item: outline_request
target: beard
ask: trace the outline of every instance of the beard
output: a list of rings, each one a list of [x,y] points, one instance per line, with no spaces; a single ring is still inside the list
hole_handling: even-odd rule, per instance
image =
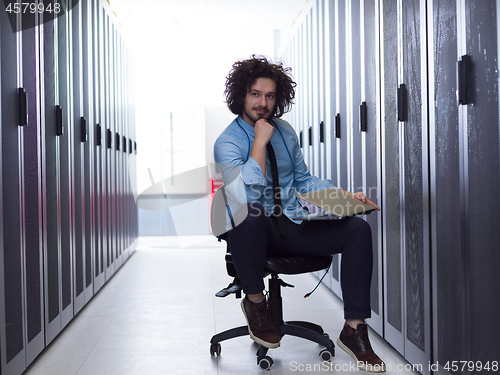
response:
[[[259,120],[262,119],[269,120],[272,116],[272,112],[266,109],[268,111],[262,114],[250,112],[248,112],[244,107],[243,111],[247,117],[253,121],[255,125],[255,123]],[[259,108],[254,108],[251,110],[256,109],[261,109]]]

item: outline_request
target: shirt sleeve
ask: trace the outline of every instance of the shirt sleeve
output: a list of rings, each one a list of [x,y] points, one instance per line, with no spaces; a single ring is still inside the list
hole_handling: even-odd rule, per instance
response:
[[[292,137],[293,147],[294,170],[295,180],[294,180],[296,189],[298,193],[304,193],[314,191],[322,190],[330,188],[336,188],[330,180],[328,179],[323,180],[315,176],[310,173],[309,169],[305,163],[302,151],[300,147],[295,131]]]
[[[264,176],[260,167],[256,160],[250,156],[246,162],[244,159],[248,153],[248,150],[243,148],[230,140],[225,140],[217,141],[214,147],[214,158],[217,164],[218,170],[222,173],[223,181],[226,186],[228,195],[228,199],[233,200],[240,204],[251,203],[257,201],[262,194],[264,189],[267,185],[267,181]]]

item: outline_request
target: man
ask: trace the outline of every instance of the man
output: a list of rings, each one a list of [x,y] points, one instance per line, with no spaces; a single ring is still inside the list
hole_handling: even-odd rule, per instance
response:
[[[273,64],[263,57],[253,55],[250,59],[236,62],[226,79],[226,101],[230,111],[239,116],[221,133],[214,146],[215,160],[220,167],[227,190],[230,206],[246,210],[242,221],[229,231],[226,238],[230,249],[235,267],[246,295],[241,304],[248,325],[250,336],[257,343],[269,348],[279,347],[281,337],[269,318],[262,277],[267,256],[304,255],[322,255],[342,253],[341,282],[344,302],[345,324],[337,342],[357,363],[360,368],[367,371],[385,371],[385,365],[373,351],[369,341],[365,319],[370,317],[370,288],[372,268],[372,253],[371,230],[367,222],[357,217],[342,220],[302,221],[293,219],[308,214],[296,197],[296,193],[321,190],[334,187],[329,180],[322,180],[310,174],[304,160],[295,131],[287,122],[279,119],[282,115],[290,110],[295,94],[295,83],[290,76],[290,68],[284,68],[282,64]],[[273,153],[276,158],[282,208],[276,204],[270,160],[267,154]],[[360,192],[354,194],[345,192],[380,209]],[[237,209],[233,216],[238,216]]]

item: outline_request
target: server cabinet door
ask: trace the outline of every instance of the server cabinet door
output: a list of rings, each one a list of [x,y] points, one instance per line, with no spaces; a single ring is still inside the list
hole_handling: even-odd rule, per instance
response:
[[[1,334],[1,365],[3,374],[20,374],[43,349],[44,343],[43,280],[42,244],[41,177],[40,122],[40,71],[38,29],[39,20],[36,14],[16,14],[3,9],[1,22],[2,74],[2,195],[3,218],[1,290],[2,310],[0,314]]]
[[[354,101],[355,105],[353,109],[359,113],[357,132],[362,128],[365,130],[360,131],[362,159],[361,166],[362,173],[361,182],[362,189],[367,197],[374,202],[381,205],[381,163],[380,152],[381,148],[380,127],[380,89],[379,40],[377,30],[379,30],[379,0],[361,0],[360,5],[361,48],[362,53],[361,64],[361,96],[359,102]],[[371,287],[371,300],[372,316],[369,322],[370,326],[381,335],[383,335],[383,289],[382,274],[383,270],[382,263],[382,212],[373,212],[365,217],[372,230],[373,256],[373,269]]]
[[[404,270],[405,292],[405,357],[413,364],[427,364],[430,360],[430,258],[429,215],[428,188],[429,184],[428,157],[427,76],[426,21],[426,1],[411,3],[401,1],[402,19],[402,82],[407,86],[407,121],[401,123],[401,134],[403,165],[401,178],[403,190],[402,200],[403,214],[403,244],[405,264]],[[421,373],[430,373],[429,369],[424,367]]]
[[[127,165],[127,147],[128,149],[127,134],[128,135],[125,112],[125,101],[126,97],[124,81],[124,45],[122,37],[118,34],[118,64],[119,78],[118,91],[120,96],[119,100],[120,130],[121,135],[120,160],[120,212],[119,216],[121,232],[120,233],[120,246],[122,250],[122,263],[125,262],[128,257],[127,234],[127,218],[126,199]]]
[[[24,317],[26,324],[26,366],[31,363],[44,347],[43,282],[42,231],[41,150],[41,146],[40,79],[40,65],[39,22],[38,13],[23,13],[22,50],[22,86],[26,91],[28,107],[27,112],[27,125],[21,129],[22,133],[21,149],[22,191],[21,199],[22,205],[22,237],[24,252],[25,306]]]
[[[123,109],[125,128],[125,134],[127,138],[127,151],[124,156],[125,164],[124,178],[125,190],[124,204],[125,206],[125,224],[126,236],[127,258],[131,255],[133,250],[132,245],[133,236],[132,235],[132,214],[133,216],[131,201],[133,202],[131,179],[133,164],[132,166],[130,155],[132,151],[132,147],[131,137],[132,133],[130,113],[129,107],[131,98],[130,92],[128,91],[130,88],[128,76],[129,74],[129,69],[128,50],[123,42],[123,52],[122,59],[123,69],[122,74],[124,98],[123,103]]]
[[[109,20],[110,60],[110,75],[111,79],[110,90],[110,105],[111,127],[113,142],[113,146],[110,151],[111,171],[111,216],[112,238],[111,238],[113,250],[114,273],[121,265],[119,256],[120,252],[118,244],[118,232],[119,234],[117,207],[118,203],[117,190],[118,185],[117,176],[118,165],[117,152],[119,149],[119,140],[117,112],[117,97],[118,95],[116,87],[117,82],[116,61],[116,31],[114,23],[110,18]]]
[[[127,115],[128,102],[127,83],[126,75],[127,71],[127,63],[126,59],[127,51],[123,38],[121,44],[120,65],[121,63],[121,89],[122,93],[121,108],[123,127],[123,136],[124,146],[122,158],[123,160],[122,176],[123,190],[122,196],[123,216],[123,235],[124,259],[128,259],[130,255],[130,216],[131,214],[129,204],[129,191],[130,186],[129,179],[129,160],[130,134],[129,119]]]
[[[499,153],[498,75],[493,72],[498,71],[498,2],[449,1],[441,2],[433,1],[431,14],[428,18],[433,27],[428,40],[433,49],[429,59],[431,91],[435,92],[434,98],[430,98],[431,154],[432,237],[434,322],[433,338],[434,344],[434,357],[442,367],[455,356],[474,363],[491,363],[500,346],[493,336],[499,324],[497,309],[490,307],[492,302],[491,296],[499,293],[499,278],[497,270],[500,265],[498,250],[499,232],[493,219],[499,206],[492,193],[483,186],[494,186],[500,182]],[[469,57],[471,64],[457,75],[457,60],[463,62]],[[469,374],[481,372],[477,369],[466,368],[460,373]],[[470,93],[463,90],[464,79],[469,81]]]
[[[74,270],[74,313],[79,312],[85,303],[84,284],[85,286],[85,268],[84,227],[85,219],[84,214],[85,210],[84,189],[86,182],[84,178],[84,148],[87,141],[87,120],[83,108],[83,74],[82,27],[82,3],[80,0],[71,10],[69,17],[71,18],[72,42],[72,68],[73,90],[73,124],[74,136],[72,140],[73,147],[71,154],[73,194],[73,203],[74,237],[73,241],[74,249],[74,260],[73,264]]]
[[[305,35],[305,28],[303,23],[298,27],[297,34],[297,68],[298,72],[297,79],[297,86],[296,90],[297,96],[297,118],[294,126],[296,130],[301,136],[302,143],[301,143],[304,160],[307,161],[308,151],[308,141],[305,126],[306,117],[304,105],[306,98],[306,86],[305,88],[306,76],[303,67],[305,63],[305,54],[298,52],[303,50],[306,42]]]
[[[115,248],[114,243],[115,228],[113,226],[113,182],[112,178],[113,162],[113,126],[112,122],[113,120],[112,109],[113,107],[111,94],[113,82],[111,72],[111,49],[110,22],[105,10],[102,11],[103,26],[104,56],[104,65],[105,111],[106,133],[106,143],[104,164],[105,168],[105,178],[103,180],[106,198],[106,209],[105,207],[106,221],[106,282],[114,273],[114,252]],[[101,3],[103,7],[106,5]]]
[[[458,55],[458,12],[457,1],[434,1],[429,4],[428,21],[429,26],[428,45],[432,47],[429,52],[429,90],[435,94],[429,98],[431,202],[433,285],[433,352],[434,362],[439,361],[442,365],[456,357],[466,359],[465,342],[465,315],[462,311],[466,305],[464,277],[456,279],[456,275],[461,275],[465,267],[463,255],[465,250],[463,237],[456,234],[465,232],[465,217],[462,209],[457,209],[456,205],[457,197],[463,197],[461,146],[459,122],[459,107],[457,102],[456,91],[458,86],[456,68]]]
[[[101,268],[101,273],[103,273],[103,285],[108,279],[108,273],[110,262],[108,236],[109,238],[108,201],[108,148],[109,144],[108,133],[109,116],[108,105],[109,100],[108,91],[108,78],[107,63],[108,59],[107,52],[107,30],[105,12],[101,1],[97,1],[96,8],[96,14],[99,32],[99,94],[99,108],[102,143],[100,147],[100,197],[101,201],[100,210],[100,230],[101,236],[100,240],[101,254],[100,262]]]
[[[115,161],[115,202],[116,250],[116,268],[118,268],[122,265],[123,259],[122,232],[122,219],[123,219],[121,203],[122,185],[122,176],[121,172],[122,166],[122,139],[123,131],[121,113],[121,99],[120,80],[121,78],[119,60],[120,62],[120,40],[117,28],[113,23],[112,33],[113,31],[113,51],[114,59],[113,64],[114,82],[115,102],[114,106],[115,110],[115,120],[116,142],[114,155]]]
[[[81,42],[82,46],[81,50],[82,56],[82,91],[83,116],[85,120],[83,124],[86,128],[87,140],[82,143],[82,190],[83,237],[84,271],[84,302],[85,304],[92,298],[93,294],[94,243],[93,239],[94,235],[93,228],[94,214],[93,210],[94,206],[93,181],[94,152],[95,136],[93,98],[94,93],[93,78],[94,73],[93,66],[93,50],[92,43],[93,39],[92,16],[92,1],[81,1]]]
[[[325,119],[324,124],[326,156],[326,177],[331,180],[334,185],[337,186],[337,164],[336,155],[337,143],[335,135],[336,97],[336,75],[335,70],[336,64],[335,24],[335,8],[333,2],[326,0],[322,2],[324,13],[324,37],[325,59]],[[334,286],[333,282],[334,278],[334,267],[333,263],[324,280],[325,284],[333,291]],[[338,260],[336,260],[336,270],[338,269]],[[337,254],[334,258],[338,258]],[[336,286],[338,289],[338,282]]]
[[[347,2],[348,27],[346,29],[346,58],[347,62],[346,66],[347,88],[346,97],[347,101],[346,106],[346,127],[348,142],[348,181],[346,186],[349,191],[356,192],[363,190],[363,181],[362,176],[363,172],[362,133],[359,126],[359,106],[361,102],[361,71],[363,62],[361,52],[362,48],[361,23],[361,0],[352,0]]]
[[[388,289],[386,337],[412,363],[422,364],[430,361],[430,290],[429,259],[428,164],[427,93],[425,8],[425,2],[408,3],[403,1],[397,1],[397,14],[388,8],[392,4],[384,2],[384,22],[393,27],[395,21],[398,45],[384,44],[384,54],[390,55],[395,46],[398,53],[398,85],[388,88],[394,92],[399,92],[397,104],[398,123],[389,125],[393,121],[387,121],[385,137],[386,147],[386,203],[395,198],[388,193],[395,185],[399,187],[399,206],[387,204],[385,212],[387,217],[386,234],[386,252],[387,288],[395,288],[391,283],[398,285],[394,297]],[[392,64],[394,60],[385,59],[385,75],[392,73],[387,65]],[[397,148],[389,149],[387,143],[397,142]],[[400,168],[388,167],[389,162]],[[394,36],[395,30],[386,30]],[[386,102],[386,109],[392,105]],[[424,367],[422,372],[426,373],[428,369]],[[394,124],[399,128],[394,130]]]
[[[316,56],[313,56],[315,49],[316,40],[315,31],[315,6],[314,2],[309,10],[305,21],[306,31],[306,66],[305,64],[306,80],[305,84],[307,88],[306,95],[305,109],[307,114],[304,124],[305,129],[308,135],[308,144],[309,154],[307,164],[313,176],[317,174],[317,153],[316,130],[314,125],[316,121],[317,111],[316,107],[317,103],[317,98],[315,90],[317,83],[315,80],[315,68],[316,70],[315,63]],[[313,207],[313,211],[316,211],[316,207]]]
[[[98,0],[91,0],[89,3],[91,7],[92,15],[92,27],[93,31],[92,36],[93,41],[90,45],[92,49],[93,62],[93,103],[94,123],[89,123],[94,129],[94,140],[91,144],[93,148],[93,197],[94,201],[93,220],[94,272],[94,294],[104,285],[105,236],[104,229],[104,216],[103,178],[103,150],[106,146],[105,140],[104,103],[104,85],[103,81],[104,77],[103,60],[103,46],[101,10]]]
[[[472,63],[472,78],[469,82],[472,95],[468,95],[469,104],[461,106],[460,118],[463,159],[463,191],[466,226],[464,242],[466,249],[465,256],[466,308],[465,313],[467,346],[465,359],[485,363],[497,360],[500,346],[495,334],[500,327],[500,314],[497,307],[500,293],[500,277],[498,273],[500,266],[500,256],[498,251],[500,240],[499,226],[496,217],[500,204],[495,197],[500,183],[500,142],[498,62],[499,51],[498,30],[499,4],[495,1],[478,1],[466,0],[464,5],[466,54],[470,56]],[[485,333],[483,327],[488,327]]]
[[[404,295],[402,278],[403,260],[401,249],[401,239],[400,204],[401,200],[400,183],[400,127],[397,116],[397,99],[398,75],[400,62],[398,56],[398,0],[383,0],[381,14],[381,28],[382,56],[381,60],[382,94],[382,135],[383,155],[382,159],[383,203],[383,235],[384,257],[384,288],[386,292],[384,296],[384,336],[389,343],[401,353],[404,353],[403,299]]]
[[[1,116],[2,186],[2,223],[0,261],[0,333],[1,373],[14,374],[22,372],[26,366],[26,343],[25,298],[26,292],[24,288],[24,245],[22,239],[22,186],[20,180],[23,172],[22,167],[23,152],[22,143],[23,130],[19,125],[26,126],[26,114],[21,117],[16,110],[19,106],[18,97],[26,93],[24,89],[18,89],[23,86],[22,71],[19,76],[17,70],[22,51],[22,45],[20,36],[22,26],[20,17],[13,17],[14,27],[12,29],[7,12],[2,2],[0,45],[1,51]]]
[[[326,87],[325,66],[325,12],[323,0],[316,0],[316,16],[317,20],[316,24],[317,42],[317,61],[316,68],[318,72],[317,77],[315,82],[318,98],[317,112],[318,114],[315,125],[317,130],[318,154],[318,176],[323,179],[327,179],[327,164],[325,130],[326,115],[325,94]]]
[[[73,214],[72,177],[72,151],[74,137],[73,118],[73,95],[71,91],[72,83],[72,68],[70,61],[72,47],[71,32],[71,12],[57,17],[57,65],[58,77],[57,75],[59,104],[63,110],[62,117],[63,135],[60,139],[59,161],[60,177],[60,201],[61,265],[61,304],[62,329],[74,317],[73,305],[73,272],[73,249],[74,227]]]
[[[337,54],[336,43],[336,27],[337,23],[336,18],[337,11],[334,3],[328,0],[324,0],[325,20],[325,70],[326,92],[326,129],[328,164],[327,175],[334,185],[338,186],[337,161],[337,143],[335,131],[335,123],[337,111],[337,89],[336,58]]]
[[[348,16],[350,5],[343,1],[337,0],[333,2],[334,26],[330,32],[331,38],[333,35],[334,43],[335,57],[333,63],[335,78],[335,101],[332,103],[334,107],[333,134],[332,143],[336,143],[334,147],[336,153],[332,155],[332,163],[336,164],[336,186],[341,189],[348,190],[349,188],[348,174],[349,162],[348,143],[349,136],[347,130],[347,107],[348,103],[347,94],[350,89],[346,75],[348,71],[346,55],[347,55],[346,36],[348,32],[347,27],[349,21]],[[331,271],[332,280],[331,278],[332,291],[340,298],[342,298],[340,282],[340,274],[341,254],[333,256]]]
[[[42,120],[43,145],[42,150],[44,160],[44,173],[42,173],[43,198],[44,202],[43,210],[44,266],[44,283],[46,342],[50,343],[55,336],[61,331],[61,213],[61,186],[60,165],[61,139],[63,139],[63,113],[67,112],[68,108],[63,108],[59,100],[59,78],[56,73],[58,61],[58,21],[54,20],[44,22],[41,26],[41,54],[43,65],[42,85],[43,95],[41,103],[43,113]]]
[[[337,153],[336,157],[338,178],[337,183],[338,188],[349,190],[348,170],[350,163],[349,163],[348,142],[349,144],[348,120],[350,117],[347,113],[348,100],[347,96],[351,88],[347,80],[348,69],[347,54],[348,53],[346,39],[349,32],[348,27],[349,22],[348,13],[350,9],[348,2],[337,0],[335,1],[337,22],[335,31],[336,37],[336,48],[338,52],[336,56],[336,116],[338,116],[340,125],[336,130],[337,144]]]

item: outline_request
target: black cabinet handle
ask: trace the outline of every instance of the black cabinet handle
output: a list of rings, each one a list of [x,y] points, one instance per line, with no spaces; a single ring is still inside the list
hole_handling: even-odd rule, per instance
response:
[[[360,131],[365,132],[367,131],[367,106],[366,102],[362,102],[362,103],[360,106]]]
[[[19,87],[18,92],[18,108],[19,126],[27,126],[28,124],[28,102],[27,95],[24,89]]]
[[[116,150],[118,150],[119,152],[120,148],[120,137],[119,133],[117,133],[115,134],[115,138]]]
[[[407,120],[407,95],[406,88],[405,84],[400,84],[400,85],[397,91],[397,105],[398,117],[398,121],[403,122]]]
[[[340,113],[338,113],[335,117],[335,134],[336,138],[340,138],[341,136],[341,122]]]
[[[137,143],[138,142],[134,141],[134,149],[136,155],[137,153]]]
[[[56,136],[62,136],[64,131],[63,130],[63,113],[62,108],[58,105],[56,105]]]
[[[299,140],[300,148],[303,148],[303,131],[300,131],[299,136]]]
[[[472,102],[471,98],[472,90],[472,80],[471,80],[473,64],[472,61],[471,56],[467,55],[463,55],[458,63],[458,86],[459,94],[458,92],[459,100],[459,104],[464,105],[468,104]]]
[[[98,123],[96,126],[96,145],[98,146],[102,145],[102,132],[101,127]]]
[[[123,136],[122,139],[123,146],[122,149],[123,152],[126,152],[127,146],[127,140],[125,136]]]
[[[107,129],[107,148],[111,149],[112,147],[112,133],[110,129]]]
[[[324,123],[322,120],[320,123],[320,143],[324,143]]]
[[[312,127],[309,127],[308,132],[308,143],[311,147],[312,145]]]
[[[132,145],[132,141],[133,140],[129,139],[129,153],[132,153],[132,147],[133,149]]]
[[[81,142],[86,142],[87,140],[87,124],[86,120],[82,115],[81,120]]]

